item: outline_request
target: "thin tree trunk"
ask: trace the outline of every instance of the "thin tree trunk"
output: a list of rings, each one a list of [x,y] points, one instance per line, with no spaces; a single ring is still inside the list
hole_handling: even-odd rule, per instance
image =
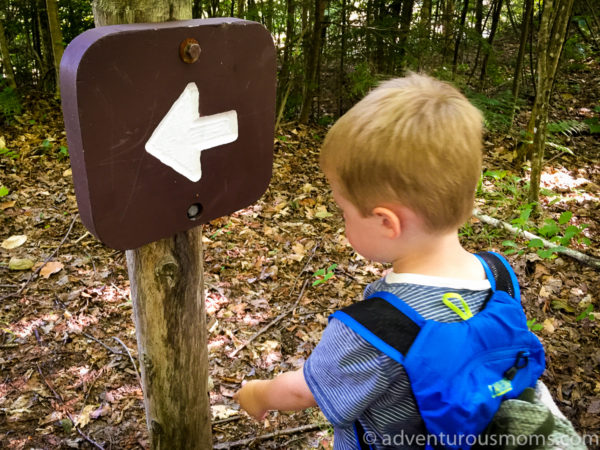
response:
[[[538,36],[538,60],[537,69],[538,73],[537,94],[534,104],[535,118],[535,133],[533,141],[531,164],[531,177],[528,201],[537,205],[539,198],[540,183],[546,136],[548,112],[552,89],[559,61],[574,0],[546,0],[543,11]]]
[[[4,74],[8,82],[9,86],[14,89],[17,87],[14,72],[12,65],[8,44],[4,30],[2,20],[0,20],[0,48],[2,59],[2,66]]]
[[[277,90],[277,116],[279,121],[281,117],[291,88],[290,69],[292,58],[293,47],[295,39],[295,31],[294,27],[295,21],[295,0],[286,0],[286,5],[287,9],[286,16],[286,25],[285,44],[283,52],[283,59],[281,68],[278,79],[279,83],[279,86]]]
[[[265,25],[268,30],[272,32],[273,32],[273,25],[274,5],[274,1],[272,0],[267,0],[267,12],[265,20]]]
[[[327,4],[327,0],[315,0],[313,29],[310,52],[307,59],[307,77],[305,81],[304,97],[299,122],[303,124],[308,123],[312,107],[313,99],[317,85],[317,79],[319,56],[321,50],[322,38],[322,25]]]
[[[419,28],[419,33],[418,37],[419,41],[418,69],[421,70],[424,65],[423,59],[425,55],[429,55],[430,44],[431,26],[432,0],[423,0],[420,13]]]
[[[466,18],[468,10],[469,4],[469,0],[464,0],[463,8],[461,12],[461,16],[460,20],[459,29],[456,38],[454,52],[452,70],[452,74],[454,78],[457,68],[460,45],[463,33],[465,32],[465,28]]]
[[[443,38],[442,59],[444,65],[449,51],[449,49],[451,40],[454,33],[454,7],[455,5],[454,0],[446,0],[445,6],[443,14],[443,23],[444,33]]]
[[[401,14],[400,19],[400,32],[398,41],[399,61],[399,65],[401,69],[405,68],[406,60],[406,48],[410,31],[410,25],[412,20],[414,4],[414,0],[404,0],[402,6]]]
[[[202,18],[203,14],[202,0],[194,0],[193,2],[192,15],[193,18]]]
[[[347,0],[342,0],[342,8],[341,12],[342,16],[340,55],[339,73],[338,82],[338,116],[342,116],[343,112],[344,82],[345,83],[344,69],[345,65],[344,61],[345,57],[346,49],[346,12]]]
[[[207,391],[208,371],[203,274],[202,237],[201,228],[198,227],[126,252],[143,385],[147,421],[152,449],[212,448],[209,400]],[[192,3],[188,0],[172,0],[168,3],[151,0],[128,0],[129,9],[123,8],[124,0],[96,0],[93,6],[97,26],[110,24],[188,19],[192,18]]]
[[[46,0],[46,5],[48,17],[49,28],[52,44],[53,55],[56,78],[56,95],[60,96],[60,85],[59,81],[60,63],[64,50],[63,39],[58,14],[57,0]]]
[[[489,55],[491,54],[492,50],[493,43],[497,29],[499,23],[503,0],[496,0],[494,7],[492,18],[492,23],[489,37],[488,38],[488,46],[485,50],[484,55],[482,62],[482,66],[479,80],[481,85],[483,85],[487,71],[487,67],[489,59]]]
[[[520,44],[515,67],[512,89],[513,103],[513,115],[519,93],[521,80],[521,75],[523,66],[523,62],[528,40],[531,14],[533,6],[533,0],[525,0],[525,9],[523,13],[523,17],[521,27]]]

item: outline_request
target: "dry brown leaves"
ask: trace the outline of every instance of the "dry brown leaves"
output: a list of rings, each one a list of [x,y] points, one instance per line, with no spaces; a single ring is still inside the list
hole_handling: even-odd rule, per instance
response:
[[[65,145],[57,105],[40,106],[9,128],[3,137],[7,146],[20,152],[17,159],[0,158],[0,184],[11,189],[0,205],[0,242],[14,239],[0,249],[0,324],[0,441],[6,448],[87,448],[91,446],[73,427],[107,448],[140,448],[148,445],[141,389],[128,356],[115,337],[125,343],[138,363],[124,253],[107,249],[86,233],[79,220],[55,256],[40,267],[62,241],[77,210],[67,162],[40,148],[46,138],[56,139],[54,146]],[[360,298],[364,286],[382,275],[384,268],[353,253],[344,236],[342,223],[317,162],[318,149],[325,130],[291,125],[276,136],[273,178],[269,189],[257,203],[203,227],[204,261],[214,443],[221,443],[325,421],[318,409],[295,413],[271,413],[265,423],[256,423],[241,412],[231,397],[245,379],[270,377],[300,367],[314,348],[331,312]],[[568,260],[548,261],[524,257],[512,259],[523,285],[526,313],[544,327],[539,332],[548,352],[548,369],[544,377],[560,405],[582,432],[594,433],[600,428],[599,321],[576,319],[584,304],[592,304],[600,311],[597,273]],[[283,435],[253,444],[253,448],[331,448],[330,428],[308,433]],[[473,223],[474,236],[462,238],[469,249],[499,248],[503,237],[490,235],[480,224]],[[321,285],[311,286],[314,272],[338,263],[334,277]],[[297,302],[297,307],[234,356],[230,356],[260,330]],[[8,269],[10,258],[31,259],[33,268],[19,271]],[[307,279],[309,284],[298,302],[301,289]],[[587,213],[599,210],[592,203]]]

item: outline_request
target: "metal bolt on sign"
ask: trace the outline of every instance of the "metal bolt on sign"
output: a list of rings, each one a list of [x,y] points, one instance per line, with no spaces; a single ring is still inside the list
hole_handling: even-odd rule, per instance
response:
[[[181,59],[185,62],[190,64],[195,62],[200,58],[201,49],[198,41],[192,38],[188,38],[181,42],[179,48],[179,52]]]

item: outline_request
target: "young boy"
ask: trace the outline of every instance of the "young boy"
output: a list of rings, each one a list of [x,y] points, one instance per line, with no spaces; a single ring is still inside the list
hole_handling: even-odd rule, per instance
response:
[[[347,238],[354,249],[367,259],[392,264],[393,272],[366,287],[365,298],[377,291],[390,291],[425,318],[443,322],[457,322],[463,320],[439,300],[449,291],[462,297],[474,315],[481,310],[491,287],[480,261],[460,245],[457,229],[470,217],[481,169],[482,118],[480,112],[454,87],[423,75],[412,74],[407,77],[384,82],[338,120],[328,133],[321,152],[321,166],[330,183],[335,201],[343,212]],[[268,410],[298,410],[318,405],[334,427],[334,449],[357,449],[355,423],[360,422],[366,436],[415,436],[427,434],[403,366],[375,348],[341,321],[333,318],[325,329],[321,340],[301,370],[282,374],[272,380],[250,381],[235,395],[241,407],[258,420],[263,418]],[[394,448],[423,448],[407,439],[404,445],[395,442]]]

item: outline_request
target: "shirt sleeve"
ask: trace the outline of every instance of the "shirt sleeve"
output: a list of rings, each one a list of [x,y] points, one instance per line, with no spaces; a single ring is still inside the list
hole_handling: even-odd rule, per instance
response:
[[[304,366],[304,374],[306,382],[322,412],[332,425],[342,427],[350,426],[373,401],[387,391],[393,381],[392,364],[396,363],[369,344],[361,337],[340,321],[333,318],[325,329],[321,340],[307,360]]]

